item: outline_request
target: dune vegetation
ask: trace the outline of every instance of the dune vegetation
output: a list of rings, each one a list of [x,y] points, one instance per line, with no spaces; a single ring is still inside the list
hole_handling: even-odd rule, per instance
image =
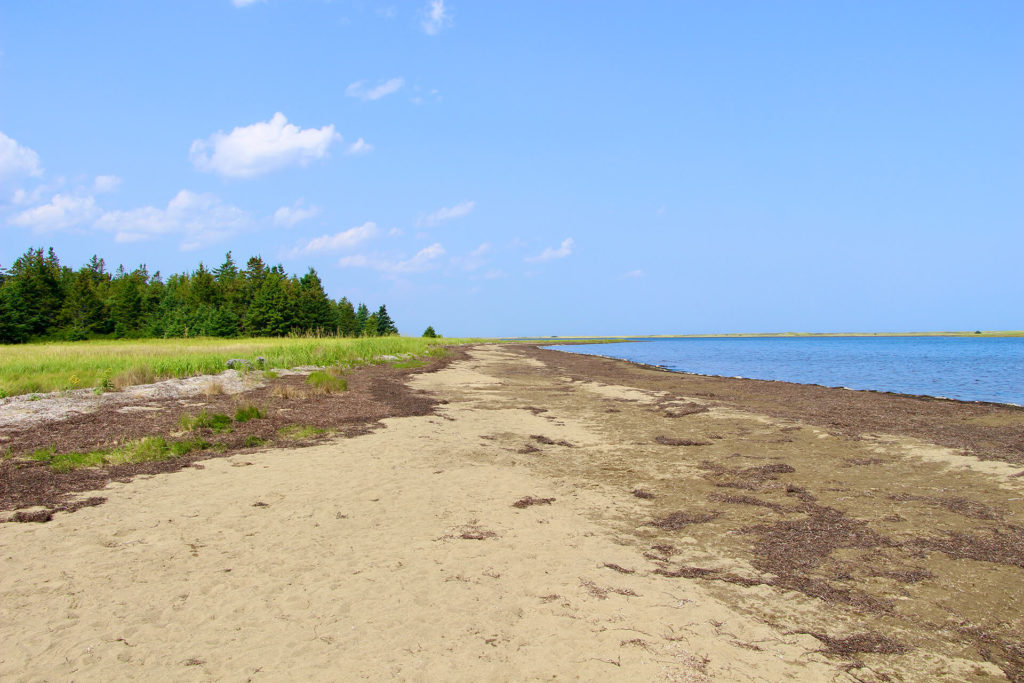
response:
[[[444,354],[444,345],[469,342],[474,340],[387,336],[362,338],[316,337],[250,338],[223,339],[219,338],[106,340],[38,343],[0,346],[0,397],[16,395],[88,388],[111,390],[166,379],[219,373],[228,369],[228,360],[239,359],[249,362],[237,364],[246,369],[289,368],[298,366],[351,367],[382,361],[387,356],[406,358]]]

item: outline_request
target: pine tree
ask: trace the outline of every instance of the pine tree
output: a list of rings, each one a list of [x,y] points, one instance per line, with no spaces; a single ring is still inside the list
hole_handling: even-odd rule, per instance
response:
[[[432,326],[428,326],[422,335],[422,337],[427,338],[436,338],[439,337]]]
[[[376,312],[368,316],[362,335],[368,337],[374,337],[378,336],[378,316]]]
[[[41,335],[53,328],[63,303],[63,293],[60,282],[61,278],[60,265],[52,247],[44,257],[42,248],[30,249],[25,254],[17,259],[11,269],[10,280],[4,287],[13,287],[8,303],[19,310],[22,325],[28,335]]]
[[[83,267],[73,278],[59,316],[58,321],[61,326],[71,328],[76,338],[84,338],[87,333],[101,331],[105,325],[108,315],[102,302],[96,292],[96,285],[88,267]]]
[[[225,256],[225,262],[213,271],[214,278],[220,285],[231,281],[237,278],[239,274],[238,269],[232,257],[232,252],[228,251]]]
[[[130,331],[137,330],[141,321],[142,299],[136,279],[128,275],[121,275],[114,283],[115,289],[110,304],[111,317],[114,323],[114,332],[117,337],[126,337]]]
[[[250,336],[280,336],[286,334],[293,326],[293,321],[291,307],[286,292],[284,279],[277,272],[271,272],[264,279],[256,296],[249,307],[244,323],[246,331]]]
[[[386,310],[386,306],[382,304],[376,313],[377,317],[377,324],[376,328],[378,336],[385,336],[398,334],[397,328]]]
[[[323,289],[321,280],[314,269],[310,268],[307,274],[299,280],[299,287],[298,300],[296,304],[296,316],[298,325],[301,329],[309,331],[333,331],[334,327],[335,317],[330,300]]]
[[[7,270],[0,268],[0,343],[23,342],[35,336],[59,335],[64,338],[85,338],[89,335],[114,333],[119,336],[187,337],[192,336],[283,335],[298,330],[316,330],[348,336],[397,334],[396,325],[383,305],[373,314],[362,302],[356,309],[346,297],[333,302],[324,291],[323,283],[313,268],[300,278],[288,275],[280,263],[269,268],[259,256],[251,257],[240,273],[229,251],[223,264],[211,272],[201,262],[195,272],[170,275],[165,282],[157,271],[151,278],[144,264],[129,273],[122,264],[112,274],[96,254],[77,271],[61,265],[53,249],[31,248]]]
[[[0,344],[10,344],[26,342],[28,334],[18,302],[14,298],[14,288],[10,286],[0,285]]]
[[[337,303],[335,307],[336,320],[335,325],[340,334],[346,337],[358,336],[358,323],[356,319],[355,311],[350,301],[343,296]]]
[[[357,336],[361,336],[367,333],[367,323],[370,315],[366,304],[360,303],[357,308],[355,316],[357,324],[355,334]]]

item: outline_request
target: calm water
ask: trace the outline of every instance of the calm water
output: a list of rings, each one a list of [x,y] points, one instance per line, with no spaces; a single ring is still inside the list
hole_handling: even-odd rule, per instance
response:
[[[592,345],[556,345],[548,347],[565,351],[614,357],[685,372],[732,377],[743,377],[937,396],[966,400],[989,401],[1024,405],[1024,338],[902,337],[830,337],[826,338],[752,338],[674,339]]]

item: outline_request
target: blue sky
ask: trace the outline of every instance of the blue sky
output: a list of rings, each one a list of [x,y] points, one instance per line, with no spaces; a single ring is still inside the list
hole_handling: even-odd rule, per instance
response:
[[[256,253],[294,273],[316,267],[330,295],[387,307],[403,332],[416,335],[430,323],[446,336],[621,334],[783,331],[872,331],[1024,328],[1024,5],[1018,2],[542,2],[237,0],[73,3],[42,0],[0,6],[0,264],[8,265],[30,246],[55,246],[64,263],[77,268],[92,255],[168,273],[220,263],[229,248],[241,262]]]

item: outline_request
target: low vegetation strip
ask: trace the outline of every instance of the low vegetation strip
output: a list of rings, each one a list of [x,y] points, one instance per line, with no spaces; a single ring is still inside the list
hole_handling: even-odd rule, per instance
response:
[[[228,359],[262,360],[265,367],[288,368],[299,366],[358,366],[380,361],[388,357],[435,356],[444,353],[443,345],[466,343],[474,340],[390,336],[362,338],[312,337],[231,339],[209,338],[66,342],[0,346],[0,397],[45,392],[90,388],[108,390],[165,379],[220,373],[226,369]]]
[[[168,441],[162,437],[152,436],[128,442],[116,448],[101,449],[85,452],[56,453],[53,448],[40,449],[32,455],[32,459],[46,463],[56,472],[66,472],[83,467],[95,467],[109,465],[119,465],[161,461],[185,455],[194,451],[202,451],[216,446],[200,438],[175,441]]]

